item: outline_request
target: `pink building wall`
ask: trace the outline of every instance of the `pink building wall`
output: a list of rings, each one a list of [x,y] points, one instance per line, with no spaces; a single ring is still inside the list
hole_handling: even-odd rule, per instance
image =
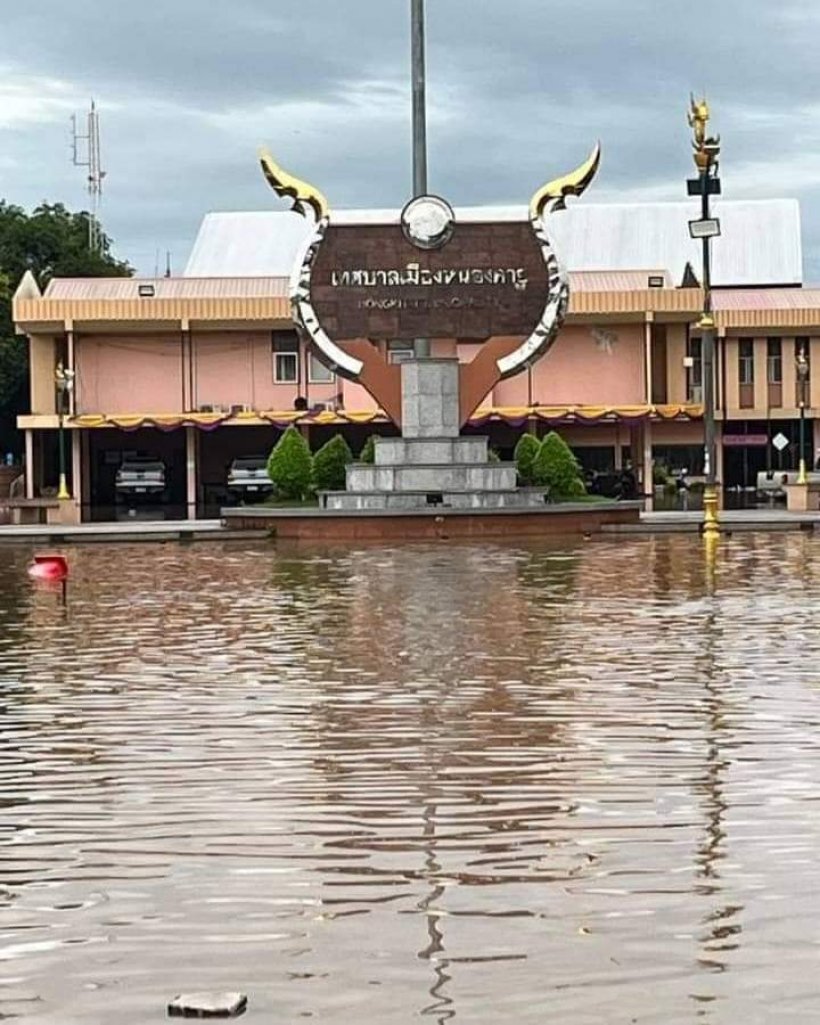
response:
[[[179,413],[182,405],[182,379],[181,346],[179,337],[144,334],[137,337],[115,336],[78,337],[75,344],[75,381],[76,409],[78,413],[95,413],[118,414],[135,412],[152,413]]]
[[[607,326],[595,338],[589,326],[565,326],[550,351],[533,367],[532,395],[534,404],[611,405],[641,404],[646,401],[644,328],[640,323]],[[498,406],[526,406],[528,399],[528,383],[526,372],[498,384],[492,394],[492,404]]]
[[[341,393],[344,408],[353,411],[373,410],[376,403],[360,385],[339,379],[329,385],[307,382],[307,358],[301,352],[299,385],[274,383],[270,332],[192,332],[193,360],[193,408],[205,405],[228,408],[236,404],[258,410],[290,410],[298,394],[314,402],[330,403]],[[183,402],[181,339],[177,334],[133,336],[78,337],[75,352],[78,413],[181,413]],[[616,325],[595,338],[590,327],[566,326],[550,352],[533,369],[532,398],[539,404],[639,404],[645,402],[644,337],[642,324]],[[521,406],[528,402],[527,373],[498,384],[482,405]],[[439,339],[433,346],[433,354],[471,361],[478,349],[478,345]]]
[[[182,352],[180,336],[138,335],[79,337],[75,345],[76,388],[77,413],[177,413],[183,411]],[[297,395],[305,396],[310,403],[331,401],[341,389],[339,383],[319,384],[307,382],[307,362],[303,352],[300,364],[301,380],[299,385],[274,383],[270,332],[227,332],[192,335],[193,355],[193,408],[205,405],[229,408],[236,404],[259,410],[291,410]]]

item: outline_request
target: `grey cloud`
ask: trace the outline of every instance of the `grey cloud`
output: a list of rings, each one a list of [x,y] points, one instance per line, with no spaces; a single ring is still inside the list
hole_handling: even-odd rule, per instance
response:
[[[40,0],[5,15],[12,74],[61,78],[82,95],[97,95],[103,112],[104,155],[109,169],[104,218],[121,254],[152,271],[154,249],[172,247],[180,264],[201,216],[210,209],[264,208],[277,202],[259,178],[254,152],[257,143],[269,143],[286,166],[320,184],[337,205],[398,205],[408,196],[409,180],[408,1],[400,0],[305,0],[297,6],[271,0],[235,0],[230,5],[194,0],[142,0],[140,4]],[[689,90],[707,88],[724,142],[724,182],[743,181],[744,195],[782,195],[776,171],[757,182],[746,172],[763,158],[786,163],[817,147],[818,77],[814,46],[820,21],[810,0],[711,0],[678,5],[649,0],[592,0],[563,4],[548,0],[427,0],[431,185],[458,203],[524,202],[544,177],[576,165],[598,137],[604,143],[604,162],[596,198],[638,197],[644,187],[654,196],[679,197],[692,170],[685,110]],[[82,181],[66,160],[64,126],[41,123],[2,132],[2,148],[17,164],[4,172],[0,195],[27,204],[44,197],[79,204]],[[809,274],[820,273],[820,195],[805,185],[795,191],[802,200]]]

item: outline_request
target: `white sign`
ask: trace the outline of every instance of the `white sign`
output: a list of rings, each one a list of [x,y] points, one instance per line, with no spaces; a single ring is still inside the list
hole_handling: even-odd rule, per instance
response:
[[[781,433],[777,433],[772,440],[773,446],[779,451],[783,451],[789,444],[789,439]]]

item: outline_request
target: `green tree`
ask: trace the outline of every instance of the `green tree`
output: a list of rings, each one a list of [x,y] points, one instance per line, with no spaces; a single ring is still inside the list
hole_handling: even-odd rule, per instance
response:
[[[543,439],[533,464],[533,476],[536,484],[547,488],[551,501],[564,501],[584,495],[586,491],[579,465],[574,455],[563,439],[556,432],[552,431]]]
[[[28,360],[25,339],[15,336],[12,315],[12,297],[24,273],[30,269],[41,287],[45,288],[52,277],[128,276],[134,272],[128,264],[117,260],[111,255],[109,238],[102,233],[100,252],[91,252],[88,247],[88,214],[70,212],[61,204],[43,204],[29,214],[21,208],[0,200],[0,421],[12,424],[16,414],[27,409]]]
[[[276,489],[278,495],[283,498],[302,501],[310,492],[313,468],[313,462],[308,443],[296,427],[290,425],[278,440],[269,457],[267,467],[268,474]]]
[[[344,490],[346,481],[345,467],[353,461],[353,455],[347,442],[341,434],[336,434],[315,453],[313,461],[313,479],[316,490]]]
[[[517,443],[514,452],[514,458],[517,465],[518,477],[523,485],[534,485],[533,470],[533,465],[542,445],[536,436],[528,432],[523,434]]]
[[[358,458],[361,463],[373,464],[375,461],[375,453],[376,441],[379,436],[372,433],[367,439],[361,450]]]

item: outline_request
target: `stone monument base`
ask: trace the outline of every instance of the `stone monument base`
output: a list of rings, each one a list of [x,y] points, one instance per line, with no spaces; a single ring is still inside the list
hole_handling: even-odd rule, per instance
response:
[[[401,438],[376,438],[374,464],[353,463],[347,470],[345,491],[320,493],[320,508],[337,511],[427,509],[438,506],[455,509],[515,509],[544,507],[544,490],[517,488],[517,473],[515,464],[490,460],[487,437],[459,436],[458,360],[433,358],[410,361],[402,365],[402,407],[403,425]]]
[[[373,464],[353,463],[347,469],[347,489],[342,492],[324,492],[319,495],[319,507],[335,511],[425,509],[436,506],[459,509],[539,508],[545,505],[544,489],[516,488],[517,472],[515,464],[490,461],[487,437],[378,438],[375,444],[375,460]]]

